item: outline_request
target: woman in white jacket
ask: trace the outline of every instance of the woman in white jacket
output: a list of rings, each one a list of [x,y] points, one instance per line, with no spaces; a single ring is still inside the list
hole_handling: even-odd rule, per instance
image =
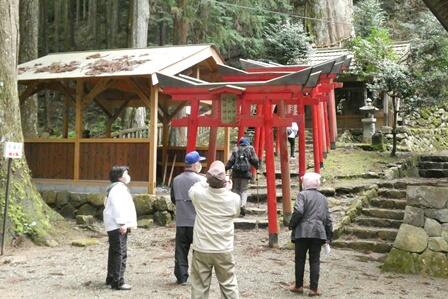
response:
[[[107,196],[105,202],[105,208],[103,212],[103,217],[104,223],[109,239],[108,265],[107,272],[106,285],[110,285],[114,290],[131,290],[131,286],[124,283],[124,274],[126,266],[127,256],[127,237],[131,228],[137,228],[137,220],[135,206],[130,192],[127,186],[131,179],[128,172],[128,167],[124,166],[113,166],[109,174],[111,184],[107,189]]]

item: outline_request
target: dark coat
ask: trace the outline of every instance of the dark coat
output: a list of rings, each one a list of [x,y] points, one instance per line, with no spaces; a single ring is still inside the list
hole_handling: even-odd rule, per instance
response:
[[[325,241],[330,241],[332,238],[332,222],[329,211],[327,198],[318,191],[314,189],[309,189],[299,193],[290,222],[289,228],[292,229],[292,235],[291,237],[293,241],[300,238],[316,238]]]
[[[238,156],[241,152],[245,152],[244,153],[252,167],[255,167],[257,170],[259,166],[259,160],[257,156],[253,147],[249,145],[243,146],[245,145],[241,145],[239,146],[234,148],[232,152],[231,156],[226,164],[225,169],[226,171],[230,169],[232,169],[232,175],[233,178],[245,178],[249,179],[253,176],[252,175],[250,171],[241,172],[233,169],[231,168],[233,167]]]

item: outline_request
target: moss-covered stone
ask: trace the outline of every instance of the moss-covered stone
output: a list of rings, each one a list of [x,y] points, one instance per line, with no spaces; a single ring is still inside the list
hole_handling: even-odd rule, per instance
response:
[[[79,207],[87,202],[87,194],[75,193],[70,193],[69,201],[72,206],[76,208],[80,208]]]
[[[415,261],[416,265],[416,270],[421,273],[439,277],[443,277],[448,278],[448,259],[446,254],[439,252],[435,252],[429,249],[427,249],[424,253],[418,256]]]
[[[138,219],[137,224],[138,227],[141,228],[151,228],[153,226],[154,220],[150,218],[141,218],[143,219]]]
[[[412,252],[419,253],[424,251],[427,247],[428,237],[424,229],[410,225],[406,224],[401,225],[394,243],[394,247],[402,250]]]
[[[161,226],[165,226],[171,222],[172,221],[172,217],[170,213],[167,211],[158,211],[154,213],[154,222],[159,225]]]
[[[68,204],[66,204],[59,210],[60,214],[65,218],[74,218],[75,214],[75,209],[72,205]]]
[[[87,202],[88,202],[93,205],[97,207],[105,205],[104,204],[105,195],[101,193],[91,193],[87,195]]]
[[[69,202],[69,198],[70,196],[69,192],[65,191],[60,191],[62,192],[58,192],[56,196],[56,207],[60,209],[64,206],[68,204]]]
[[[42,197],[42,198],[45,202],[46,203],[51,206],[55,205],[56,201],[56,192],[54,191],[44,191],[41,193]]]
[[[160,211],[174,211],[174,206],[169,198],[165,196],[160,196],[155,200],[154,205],[155,210]]]
[[[72,246],[81,247],[85,247],[94,245],[98,245],[99,243],[98,239],[88,238],[87,239],[73,240],[71,243]]]
[[[436,252],[448,252],[448,244],[443,237],[430,237],[428,240],[428,248]]]
[[[134,202],[137,214],[138,215],[145,215],[152,214],[154,209],[154,202],[153,197],[148,194],[139,194],[134,196]]]
[[[76,218],[76,223],[82,225],[90,225],[94,223],[94,217],[90,215],[77,215]]]
[[[382,270],[388,272],[394,272],[401,273],[412,274],[416,273],[416,268],[414,262],[414,258],[412,253],[395,248],[393,248],[387,256],[383,266],[382,265]]]
[[[76,215],[88,215],[95,216],[96,214],[97,208],[88,203],[87,203],[83,205],[76,211]]]

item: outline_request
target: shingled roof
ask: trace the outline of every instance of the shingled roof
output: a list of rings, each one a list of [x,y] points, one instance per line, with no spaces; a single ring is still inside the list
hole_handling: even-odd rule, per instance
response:
[[[444,0],[423,0],[427,6],[436,17],[448,32],[448,1]]]

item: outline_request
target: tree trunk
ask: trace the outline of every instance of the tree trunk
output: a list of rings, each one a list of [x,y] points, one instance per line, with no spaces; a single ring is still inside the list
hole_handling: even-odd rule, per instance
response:
[[[14,159],[12,167],[13,171],[10,186],[10,202],[7,225],[6,244],[11,240],[11,235],[15,237],[26,234],[35,241],[42,244],[50,244],[54,242],[50,236],[54,231],[54,221],[63,220],[61,216],[51,210],[42,200],[38,192],[32,183],[28,166],[25,157],[21,159]],[[23,142],[23,137],[20,119],[19,101],[17,89],[17,54],[19,23],[19,2],[12,0],[2,0],[0,4],[0,50],[0,96],[0,135],[8,141]],[[0,159],[0,183],[1,187],[0,200],[2,207],[5,201],[4,195],[7,167],[6,159]]]
[[[106,30],[107,32],[107,38],[106,40],[107,48],[112,49],[110,48],[115,48],[117,45],[116,38],[117,40],[118,24],[118,0],[107,0],[106,6],[107,14],[106,13],[107,18],[106,22],[107,26]]]
[[[353,10],[353,0],[308,0],[306,7],[306,13],[307,17],[314,18],[305,20],[307,31],[313,36],[316,46],[321,47],[338,45],[343,41],[351,37],[353,31],[354,31],[352,22]]]
[[[392,147],[391,156],[394,157],[396,156],[397,146],[397,136],[396,138],[397,132],[397,121],[398,113],[397,100],[398,98],[394,96],[392,96],[393,112],[393,126],[392,130],[393,142]]]
[[[19,59],[19,63],[23,63],[34,59],[38,57],[39,17],[39,0],[20,0],[20,7],[19,11],[20,15],[20,38]],[[32,137],[37,136],[38,112],[37,96],[35,95],[28,98],[21,106],[21,117],[23,132],[25,137]]]
[[[130,4],[129,13],[129,27],[128,46],[131,48],[147,48],[148,30],[150,12],[149,0],[132,0]],[[145,126],[146,112],[146,107],[138,107],[133,114],[133,119],[132,126],[139,127]]]
[[[80,0],[76,0],[76,14],[75,21],[76,27],[78,27],[80,18],[80,11],[81,9],[80,4],[81,6]]]
[[[74,49],[75,47],[74,34],[74,13],[73,0],[66,0],[64,3],[64,51],[69,51]]]
[[[174,13],[173,28],[173,43],[176,45],[180,45],[187,44],[189,28],[189,23],[188,18],[186,14],[187,6],[187,0],[177,0],[177,7]]]
[[[97,31],[97,0],[89,0],[88,19],[88,24],[90,31],[92,38],[93,36],[93,42],[91,42],[95,45],[97,40],[97,38],[96,40],[98,34]]]
[[[54,27],[54,52],[59,52],[59,27],[61,11],[60,6],[61,2],[59,1],[54,1],[54,19],[53,23]]]

